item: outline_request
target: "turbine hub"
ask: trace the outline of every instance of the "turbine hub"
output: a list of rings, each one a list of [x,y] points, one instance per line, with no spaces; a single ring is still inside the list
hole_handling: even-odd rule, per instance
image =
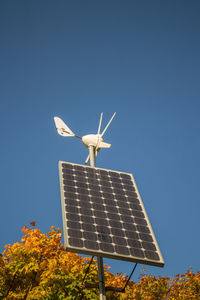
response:
[[[101,142],[103,142],[103,137],[102,139],[101,135],[95,134],[88,134],[90,135],[86,135],[82,137],[82,141],[84,145],[88,148],[91,145],[95,147],[96,147],[98,143],[100,145]]]

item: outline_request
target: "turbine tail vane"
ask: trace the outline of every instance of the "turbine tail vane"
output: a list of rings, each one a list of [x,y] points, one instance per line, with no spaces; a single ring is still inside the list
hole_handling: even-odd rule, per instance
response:
[[[73,133],[71,129],[64,123],[62,119],[58,117],[54,117],[54,120],[57,131],[59,135],[64,136],[73,136],[81,139],[82,138]]]

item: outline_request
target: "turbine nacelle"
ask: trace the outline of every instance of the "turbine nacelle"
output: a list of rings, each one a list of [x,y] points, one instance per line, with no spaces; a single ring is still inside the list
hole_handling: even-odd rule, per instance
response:
[[[103,136],[108,128],[116,113],[115,112],[106,126],[102,133],[100,133],[102,120],[103,113],[101,113],[98,129],[97,134],[89,134],[82,137],[79,136],[73,133],[69,127],[63,122],[63,120],[58,117],[54,117],[54,119],[57,131],[59,135],[67,137],[71,136],[72,137],[76,137],[82,140],[83,144],[88,148],[91,146],[95,147],[94,148],[95,153],[96,157],[98,152],[101,148],[110,148],[111,146],[111,144],[105,143],[103,140]],[[89,156],[88,156],[85,162],[86,165],[89,160]]]
[[[90,147],[88,146],[94,146],[98,151],[101,148],[110,148],[111,146],[112,145],[104,142],[103,143],[103,139],[101,135],[99,134],[88,134],[90,135],[86,135],[82,137],[82,141],[84,145],[88,148]]]

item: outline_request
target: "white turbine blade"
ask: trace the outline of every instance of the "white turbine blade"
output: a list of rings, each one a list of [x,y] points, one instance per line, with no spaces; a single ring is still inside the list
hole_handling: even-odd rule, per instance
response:
[[[112,145],[104,142],[100,142],[99,144],[99,148],[110,148],[111,146]]]
[[[102,111],[100,118],[98,130],[97,134],[101,134],[100,133],[101,126],[103,113]]]
[[[98,136],[97,143],[95,149],[95,153],[97,153],[97,149],[99,148],[100,138],[101,123],[102,123],[103,112],[102,111],[100,118],[98,130],[97,134]]]
[[[90,158],[90,155],[88,155],[84,163],[86,166]]]
[[[88,163],[90,159],[90,155],[88,155],[84,163],[84,165],[88,165],[86,164]],[[96,158],[98,153],[100,150],[100,149],[96,150],[95,151],[95,158]]]
[[[101,137],[103,137],[103,135],[104,135],[106,131],[113,119],[116,114],[116,111],[111,118],[107,125],[101,134]]]
[[[100,150],[100,148],[97,150],[95,150],[95,160],[97,156],[97,155]]]

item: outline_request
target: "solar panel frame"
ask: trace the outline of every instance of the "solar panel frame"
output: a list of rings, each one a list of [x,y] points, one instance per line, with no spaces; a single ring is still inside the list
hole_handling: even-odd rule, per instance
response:
[[[80,253],[88,255],[96,255],[114,259],[130,261],[145,264],[163,267],[164,261],[154,234],[136,184],[133,175],[129,173],[87,166],[63,161],[59,161],[59,171],[61,199],[64,240],[64,246],[67,251]],[[112,194],[100,191],[99,186],[94,184],[101,182],[104,188],[108,188],[110,180],[108,179],[110,175],[116,183],[112,184],[112,190],[116,191],[115,197],[120,200],[110,199]],[[124,192],[119,184],[119,177],[123,182],[123,186],[128,186],[129,191]],[[117,210],[122,214],[116,213],[113,201],[116,200],[118,205]],[[94,177],[85,183],[86,173]],[[86,186],[91,194],[92,202],[88,200]],[[134,230],[134,225],[136,228],[135,239],[132,238],[134,234],[130,229]],[[101,227],[100,234],[94,233],[94,227],[97,231]],[[98,241],[103,241],[100,245],[95,241],[95,237],[98,237]],[[129,204],[125,203],[127,192],[128,194]],[[136,225],[133,222],[133,217],[130,212],[134,212],[134,220],[136,220]],[[79,192],[79,201],[76,200],[76,192]],[[102,193],[105,198],[102,205],[101,200]],[[119,222],[119,215],[122,220],[123,228]],[[76,169],[76,175],[73,174],[72,168]],[[100,172],[99,178],[97,181],[97,172]],[[73,203],[79,203],[78,209]],[[115,241],[115,250],[113,246],[112,241]],[[87,247],[83,247],[83,240]],[[106,216],[107,214],[109,218],[109,224]],[[106,230],[110,232],[110,238]],[[152,260],[152,256],[157,257]],[[101,233],[104,229],[105,234]],[[106,207],[106,215],[105,212],[104,207]],[[141,212],[144,216],[142,219]],[[92,187],[91,191],[88,187]],[[135,245],[133,249],[131,245]],[[65,216],[68,212],[68,217]],[[71,247],[70,243],[74,244]],[[127,205],[130,207],[128,210]],[[125,235],[121,234],[125,232]]]

